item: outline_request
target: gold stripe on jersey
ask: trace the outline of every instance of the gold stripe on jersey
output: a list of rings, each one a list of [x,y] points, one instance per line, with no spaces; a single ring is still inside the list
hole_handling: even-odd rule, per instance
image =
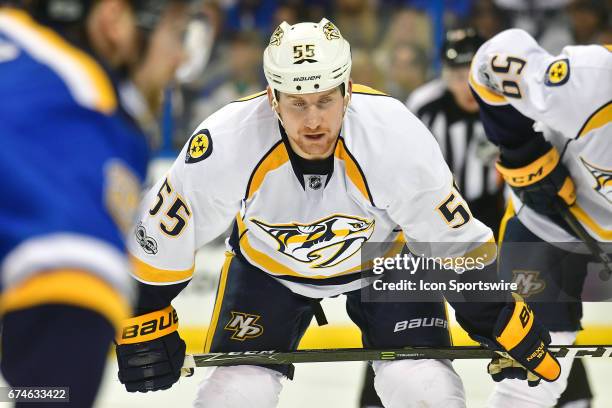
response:
[[[16,21],[23,27],[34,34],[47,44],[40,44],[42,51],[38,50],[40,55],[44,55],[48,58],[46,50],[50,50],[55,51],[61,54],[68,60],[72,62],[74,67],[85,74],[91,82],[96,99],[93,106],[87,106],[105,114],[110,114],[117,109],[117,101],[115,91],[113,86],[108,76],[99,64],[90,56],[86,53],[70,44],[54,31],[37,23],[26,13],[20,10],[4,8],[0,11],[0,16],[6,16],[11,19]],[[62,78],[65,82],[65,76],[72,76],[74,73],[66,72],[60,72],[55,70]],[[80,84],[80,86],[87,86],[87,84]]]
[[[248,183],[247,190],[246,199],[250,199],[261,186],[268,172],[273,171],[289,161],[289,156],[284,144],[281,140],[277,145],[270,150],[259,163],[254,170]]]
[[[364,175],[359,166],[351,154],[346,148],[343,137],[339,137],[334,154],[335,157],[345,162],[345,170],[348,177],[355,186],[368,201],[374,206],[373,199],[371,195]]]
[[[508,222],[511,218],[515,216],[514,206],[512,199],[509,199],[507,206],[500,224],[498,239],[499,246],[501,247],[505,233],[506,227]]]
[[[242,102],[251,100],[264,95],[268,92],[265,89],[264,91],[260,91],[256,93],[240,98],[232,102]]]
[[[126,299],[115,289],[100,278],[86,271],[67,269],[45,271],[31,277],[15,287],[7,289],[0,298],[0,314],[48,304],[69,305],[95,311],[110,321],[115,327],[119,327],[121,322],[130,315],[130,307]]]
[[[471,259],[484,258],[486,263],[489,263],[495,260],[497,256],[497,245],[493,236],[488,241],[484,242],[477,247],[469,251],[464,255],[453,259],[458,260],[464,260]]]
[[[508,103],[505,97],[496,93],[492,91],[486,87],[476,82],[471,73],[470,73],[468,81],[471,87],[478,96],[490,105],[498,106],[499,105],[504,105]]]
[[[241,218],[239,213],[236,217],[236,219],[238,230],[239,239],[240,239],[247,229],[242,218]]]
[[[604,126],[612,121],[612,101],[609,101],[597,110],[589,117],[580,130],[576,138],[579,138],[586,135],[593,130]]]
[[[210,352],[213,338],[218,322],[223,301],[227,280],[229,268],[232,261],[235,255],[227,250],[225,253],[225,260],[222,268],[216,297],[213,312],[211,319],[211,322],[208,329],[204,348],[204,352],[206,353]]]
[[[175,283],[183,281],[192,277],[195,265],[188,269],[184,270],[168,270],[156,268],[146,263],[134,256],[130,255],[130,260],[132,267],[132,273],[141,280],[148,283]]]
[[[607,50],[612,52],[612,45],[610,44],[607,44],[603,45]]]
[[[569,207],[572,214],[584,225],[604,240],[607,241],[612,241],[612,230],[608,230],[598,225],[596,221],[591,218],[578,204],[575,204]]]
[[[351,88],[353,93],[361,94],[374,95],[389,96],[389,95],[383,92],[367,86],[360,84],[352,84],[352,88]]]

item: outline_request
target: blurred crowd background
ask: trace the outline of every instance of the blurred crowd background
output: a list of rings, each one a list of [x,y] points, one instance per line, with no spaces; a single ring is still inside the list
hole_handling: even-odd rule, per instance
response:
[[[513,27],[525,29],[537,39],[543,47],[553,54],[557,54],[565,45],[599,43],[612,43],[612,30],[610,22],[611,0],[325,0],[203,0],[198,7],[208,26],[209,48],[209,60],[203,75],[185,82],[168,92],[162,130],[161,156],[174,156],[201,121],[228,102],[264,89],[266,84],[262,69],[262,53],[274,28],[284,20],[291,24],[303,21],[318,21],[325,16],[335,23],[351,45],[353,58],[352,77],[355,82],[375,87],[405,102],[414,89],[440,74],[440,50],[446,30],[471,26],[486,40],[502,30]]]

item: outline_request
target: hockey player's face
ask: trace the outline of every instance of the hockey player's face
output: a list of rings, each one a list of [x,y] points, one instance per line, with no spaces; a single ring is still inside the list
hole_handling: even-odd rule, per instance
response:
[[[469,66],[462,67],[445,67],[443,73],[444,78],[450,91],[459,107],[465,111],[472,113],[477,112],[479,108],[478,104],[471,92],[468,81],[469,75]]]
[[[292,148],[300,156],[307,159],[323,159],[330,156],[333,152],[342,123],[344,108],[344,99],[339,87],[332,90],[310,94],[294,95],[281,93],[278,103],[278,112],[282,120]]]

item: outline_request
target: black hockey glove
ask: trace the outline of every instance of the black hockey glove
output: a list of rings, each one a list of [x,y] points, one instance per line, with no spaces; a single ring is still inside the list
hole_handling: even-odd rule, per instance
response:
[[[575,187],[567,169],[560,161],[559,152],[546,141],[547,151],[529,164],[519,167],[513,166],[504,160],[504,152],[508,156],[508,151],[502,151],[501,161],[496,164],[498,170],[523,203],[538,212],[547,215],[558,214],[557,205],[560,199],[569,206],[573,205],[576,199]]]
[[[501,311],[494,328],[494,342],[474,335],[475,339],[487,347],[497,351],[502,352],[499,357],[494,358],[488,366],[488,372],[496,382],[509,378],[527,379],[529,386],[536,386],[541,379],[550,382],[555,381],[560,375],[560,365],[556,358],[548,351],[547,347],[550,343],[550,336],[547,330],[538,322],[530,308],[519,295],[512,293],[515,301],[509,303]]]
[[[170,306],[165,309],[153,312],[126,320],[122,326],[121,332],[117,340],[116,353],[118,360],[119,370],[118,375],[120,382],[124,384],[128,392],[144,392],[168,389],[180,378],[182,365],[185,357],[186,345],[177,332],[178,324],[178,318],[174,307]]]

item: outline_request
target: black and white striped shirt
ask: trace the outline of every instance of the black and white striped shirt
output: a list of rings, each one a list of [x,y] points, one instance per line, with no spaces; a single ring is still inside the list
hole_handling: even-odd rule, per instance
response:
[[[503,183],[494,166],[498,151],[497,147],[487,140],[478,112],[472,113],[465,111],[459,107],[442,79],[437,79],[427,83],[414,91],[406,103],[408,107],[430,130],[438,142],[449,167],[454,174],[457,183],[473,214],[496,232],[503,212]]]

